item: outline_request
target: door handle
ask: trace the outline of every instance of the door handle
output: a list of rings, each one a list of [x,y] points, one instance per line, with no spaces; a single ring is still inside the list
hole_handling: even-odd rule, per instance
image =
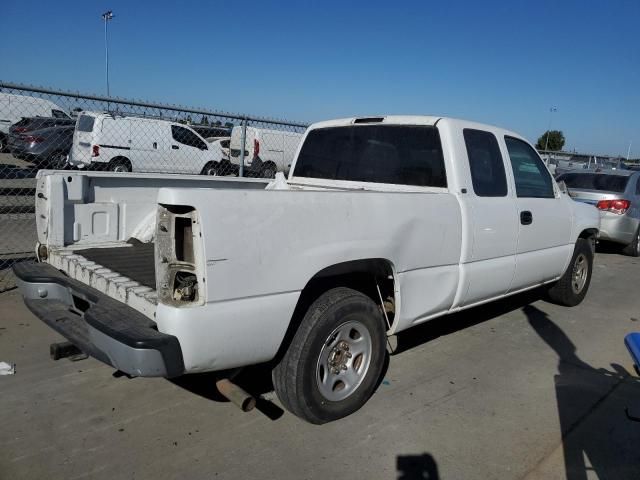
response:
[[[522,211],[520,214],[520,221],[522,225],[529,225],[532,223],[533,219],[532,213],[529,211]]]
[[[175,150],[178,150],[179,148],[180,147],[176,145],[172,145],[172,146],[171,148]]]
[[[157,143],[158,142],[153,142],[153,148],[156,149],[158,148]]]

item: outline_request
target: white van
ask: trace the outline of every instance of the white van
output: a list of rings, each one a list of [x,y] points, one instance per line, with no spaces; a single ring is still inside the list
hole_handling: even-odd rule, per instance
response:
[[[196,174],[214,174],[217,166],[222,159],[222,151],[218,148],[210,148],[205,140],[192,129],[185,125],[160,119],[118,115],[112,113],[94,112],[82,112],[77,119],[69,161],[71,165],[81,168],[90,168],[120,172],[150,172]]]
[[[279,130],[262,129],[255,127],[246,127],[244,166],[248,171],[265,178],[271,178],[275,176],[276,171],[281,171],[287,174],[300,144],[303,134]],[[231,139],[230,160],[232,164],[239,166],[241,157],[242,126],[237,126],[232,129]]]
[[[0,93],[0,151],[2,151],[6,145],[9,127],[20,120],[25,117],[43,117],[70,118],[61,107],[50,101],[45,99],[30,96],[4,93]]]

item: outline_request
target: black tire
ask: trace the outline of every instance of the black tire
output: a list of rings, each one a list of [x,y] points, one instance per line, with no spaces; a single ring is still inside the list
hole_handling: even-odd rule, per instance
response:
[[[132,167],[130,162],[128,159],[121,157],[114,159],[110,161],[107,168],[109,171],[125,173],[132,172]]]
[[[622,249],[623,254],[634,257],[640,256],[640,225],[635,234],[634,240],[630,244],[626,246]]]
[[[203,175],[214,176],[218,176],[220,175],[219,168],[219,164],[215,162],[208,162],[204,167],[201,173]]]
[[[47,164],[49,168],[59,170],[63,170],[68,168],[68,155],[63,152],[56,152],[49,157]]]
[[[575,306],[581,303],[587,292],[590,284],[593,268],[593,251],[591,246],[591,242],[587,239],[579,238],[576,244],[572,258],[567,269],[561,278],[549,288],[548,293],[549,299],[555,303],[566,306]],[[582,271],[582,266],[587,269]]]
[[[6,151],[7,149],[7,138],[4,134],[0,134],[0,153],[2,153]]]
[[[385,332],[385,323],[380,309],[369,297],[355,290],[341,287],[326,291],[310,306],[283,357],[274,369],[272,374],[275,391],[283,405],[296,416],[315,424],[321,424],[347,416],[361,408],[371,396],[377,386],[383,367],[386,353]],[[347,395],[346,398],[328,399],[321,388],[331,396]],[[348,378],[356,379],[350,386]],[[326,362],[321,361],[326,354]],[[357,353],[361,348],[364,353]]]
[[[268,163],[264,163],[261,169],[260,173],[262,178],[274,178],[277,171],[277,168],[275,164],[271,162],[266,162]]]

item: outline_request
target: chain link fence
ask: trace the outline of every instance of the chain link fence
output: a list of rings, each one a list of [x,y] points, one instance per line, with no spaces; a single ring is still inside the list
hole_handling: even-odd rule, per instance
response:
[[[10,267],[15,263],[33,257],[36,240],[35,214],[34,210],[35,176],[39,169],[76,169],[110,171],[125,175],[129,172],[272,178],[279,171],[287,174],[305,129],[306,124],[200,109],[68,92],[0,82],[0,293],[15,286]]]

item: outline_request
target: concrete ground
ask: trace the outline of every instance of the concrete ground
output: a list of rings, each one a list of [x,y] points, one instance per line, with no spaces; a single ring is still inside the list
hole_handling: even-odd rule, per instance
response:
[[[586,300],[576,308],[562,308],[538,300],[539,294],[525,295],[438,320],[406,332],[398,341],[402,351],[393,356],[379,388],[365,407],[348,418],[323,426],[312,426],[279,409],[277,400],[268,392],[259,409],[246,414],[218,398],[210,375],[187,377],[173,383],[164,379],[114,378],[112,369],[94,360],[52,362],[48,357],[48,345],[60,338],[25,309],[16,290],[0,295],[0,361],[17,363],[16,375],[0,377],[0,479],[114,479],[311,478],[428,479],[640,479],[640,425],[625,418],[625,406],[640,406],[640,383],[631,375],[631,362],[623,344],[624,334],[640,329],[640,261],[613,253],[598,254],[592,284]],[[257,393],[270,389],[260,368],[245,374],[242,384]]]

